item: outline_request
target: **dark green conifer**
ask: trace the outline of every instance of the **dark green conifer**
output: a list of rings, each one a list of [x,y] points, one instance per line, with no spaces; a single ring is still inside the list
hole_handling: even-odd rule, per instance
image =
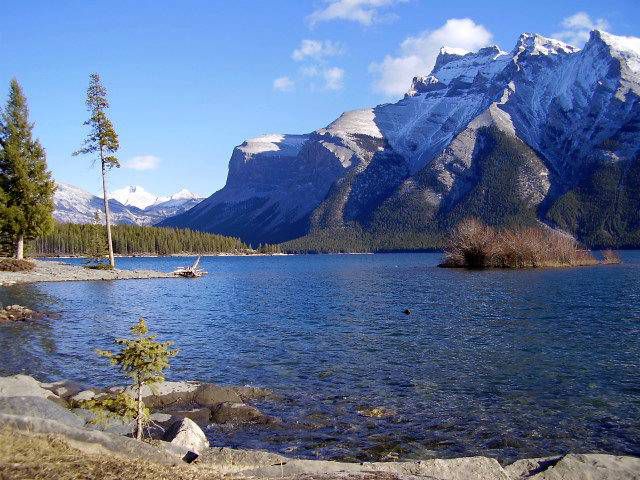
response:
[[[2,236],[10,239],[13,244],[13,253],[16,258],[22,259],[24,255],[24,242],[49,232],[53,226],[52,214],[54,209],[53,198],[55,185],[47,168],[45,151],[38,140],[33,138],[33,124],[29,120],[29,112],[26,98],[16,78],[11,80],[9,97],[5,109],[0,114],[0,189],[3,193],[0,200]]]

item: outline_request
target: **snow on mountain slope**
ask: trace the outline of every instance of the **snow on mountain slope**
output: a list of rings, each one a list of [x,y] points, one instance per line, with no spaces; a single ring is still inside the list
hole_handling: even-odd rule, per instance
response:
[[[304,135],[270,135],[248,140],[232,152],[226,186],[187,213],[165,221],[169,224],[240,236],[251,242],[280,241],[306,234],[311,230],[357,224],[365,228],[375,228],[376,222],[393,223],[393,212],[398,217],[430,205],[428,214],[413,216],[408,225],[420,231],[437,230],[447,224],[446,213],[461,210],[453,203],[482,210],[481,199],[490,200],[477,188],[502,188],[483,177],[500,171],[518,204],[512,215],[536,214],[543,219],[547,206],[597,166],[609,162],[627,162],[640,155],[640,39],[594,31],[583,49],[535,34],[523,33],[510,53],[492,45],[471,54],[443,47],[432,71],[414,79],[405,97],[395,103],[344,113],[328,126]],[[514,172],[507,172],[508,166],[498,155],[514,155]],[[494,202],[512,202],[502,195]],[[486,204],[490,210],[501,209],[500,205]]]
[[[127,206],[133,206],[140,209],[144,209],[152,205],[168,200],[168,198],[159,197],[146,191],[142,186],[132,186],[134,185],[111,191],[110,194],[110,198],[114,199]]]
[[[184,189],[168,197],[158,197],[154,196],[155,202],[143,209],[137,207],[132,203],[137,203],[141,199],[151,195],[139,187],[128,187],[115,194],[121,198],[125,194],[124,199],[131,201],[127,206],[115,198],[110,198],[109,203],[114,223],[121,224],[153,225],[166,218],[186,211],[199,203],[203,199],[185,189]],[[57,221],[65,223],[94,223],[96,212],[104,219],[102,198],[94,195],[77,187],[63,183],[57,183],[57,189],[54,196],[54,202],[55,206],[54,217]],[[136,198],[140,190],[144,193]],[[134,194],[133,198],[126,191]],[[138,191],[129,192],[133,188]]]

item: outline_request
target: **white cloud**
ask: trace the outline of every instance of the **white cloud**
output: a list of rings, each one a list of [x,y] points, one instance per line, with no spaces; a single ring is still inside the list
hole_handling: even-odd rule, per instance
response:
[[[328,90],[341,90],[344,85],[343,83],[345,70],[337,67],[332,67],[330,68],[324,69],[322,73],[325,83],[324,87]]]
[[[273,89],[277,91],[283,91],[281,92],[290,91],[295,87],[295,82],[291,78],[287,76],[276,78],[273,82]]]
[[[340,43],[327,40],[323,41],[306,39],[301,42],[299,47],[292,52],[292,58],[296,61],[302,61],[309,58],[316,60],[320,60],[325,58],[343,54],[343,49]]]
[[[151,170],[158,168],[160,162],[159,158],[153,155],[142,155],[134,157],[125,163],[125,167],[130,169],[142,171]]]
[[[578,12],[566,18],[560,23],[564,30],[553,34],[552,37],[559,39],[576,46],[582,47],[589,38],[590,31],[595,29],[602,30],[608,30],[610,27],[609,23],[603,18],[593,19],[585,12]]]
[[[301,77],[301,82],[311,91],[327,90],[336,91],[343,89],[344,85],[345,70],[336,66],[328,67],[324,67],[321,65],[307,65],[299,68],[299,74]]]
[[[320,70],[318,66],[314,65],[308,65],[300,68],[300,74],[305,77],[316,77],[320,74]]]
[[[492,38],[492,34],[484,26],[477,24],[469,18],[462,19],[448,19],[444,25],[433,31],[425,31],[416,36],[408,37],[402,42],[397,56],[387,55],[380,63],[371,63],[369,70],[376,78],[374,82],[374,90],[391,97],[404,94],[409,88],[413,76],[428,74],[432,69],[441,47],[445,46],[465,51],[473,51],[488,45]]]
[[[314,11],[307,19],[312,26],[323,21],[339,20],[343,20],[356,22],[366,26],[370,25],[384,18],[378,11],[384,7],[388,7],[407,0],[324,0],[325,6]]]

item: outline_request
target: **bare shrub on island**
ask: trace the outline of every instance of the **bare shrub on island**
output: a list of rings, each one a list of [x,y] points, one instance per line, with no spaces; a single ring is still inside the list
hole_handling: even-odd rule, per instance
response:
[[[572,236],[540,227],[526,227],[496,230],[475,219],[465,219],[455,229],[451,236],[445,251],[445,258],[440,267],[480,269],[487,268],[536,268],[593,265],[599,263],[588,250],[583,249]]]
[[[447,244],[445,259],[441,266],[446,267],[462,267],[479,269],[493,267],[496,253],[496,234],[495,230],[479,221],[471,218],[464,220],[457,226]]]
[[[603,259],[602,258],[602,263],[606,265],[611,265],[618,264],[622,263],[618,253],[610,249],[606,249],[608,250],[603,251],[602,255]]]

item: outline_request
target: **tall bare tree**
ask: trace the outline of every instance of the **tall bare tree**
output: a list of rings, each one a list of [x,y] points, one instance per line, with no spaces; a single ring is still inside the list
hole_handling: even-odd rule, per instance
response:
[[[120,162],[114,154],[119,148],[119,140],[114,128],[105,111],[109,106],[106,89],[102,84],[98,74],[93,72],[90,76],[90,82],[87,92],[86,105],[91,117],[83,123],[90,127],[90,132],[84,142],[83,146],[72,155],[97,154],[96,160],[100,161],[101,168],[104,206],[105,213],[109,261],[111,267],[115,268],[111,230],[111,218],[108,200],[108,188],[107,173],[113,167],[120,168]]]

